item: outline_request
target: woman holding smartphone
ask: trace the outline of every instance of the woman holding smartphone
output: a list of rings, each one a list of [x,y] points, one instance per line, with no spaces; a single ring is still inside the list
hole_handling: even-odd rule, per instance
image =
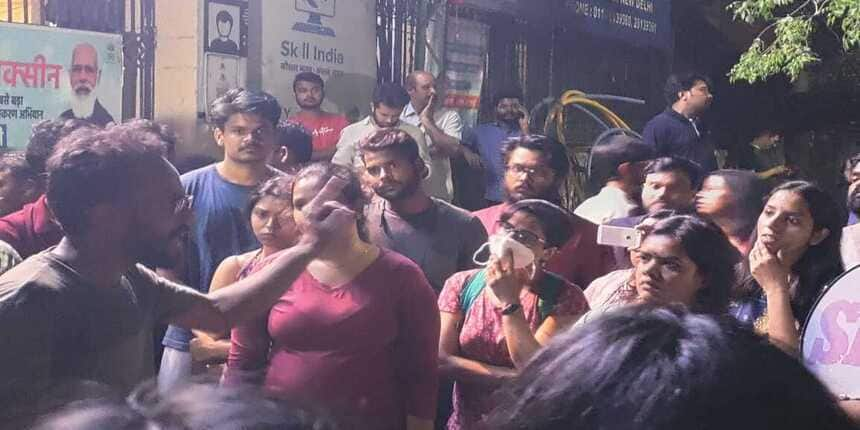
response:
[[[628,305],[642,302],[660,304],[681,303],[696,313],[722,314],[728,311],[729,295],[734,278],[734,265],[737,260],[735,251],[721,230],[714,224],[695,216],[686,215],[672,216],[672,211],[660,211],[645,219],[640,227],[644,235],[640,245],[631,251],[632,269],[616,271],[594,281],[585,292],[592,310],[580,319],[579,324],[585,323],[603,313]]]

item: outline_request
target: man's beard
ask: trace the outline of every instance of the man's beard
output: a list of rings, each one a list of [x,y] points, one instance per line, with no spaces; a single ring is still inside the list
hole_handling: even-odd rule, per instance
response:
[[[515,129],[519,127],[519,118],[515,116],[511,117],[505,116],[497,116],[497,121],[500,123],[504,124],[510,128]]]
[[[398,201],[412,196],[417,190],[420,185],[420,181],[416,178],[410,182],[405,184],[399,189],[387,191],[382,191],[378,189],[374,189],[375,193],[384,199],[390,201]]]
[[[296,101],[298,105],[301,109],[313,110],[318,109],[321,107],[322,103],[322,99],[321,99],[316,103],[315,104],[305,103],[297,99]]]
[[[173,268],[177,265],[179,259],[183,253],[189,250],[190,238],[189,239],[190,229],[182,225],[169,235],[166,240],[153,240],[149,235],[143,234],[132,242],[137,243],[131,251],[137,258],[138,262],[148,267],[152,268],[156,267]],[[181,249],[171,249],[171,245],[178,239],[181,243]]]
[[[73,91],[70,100],[71,108],[75,118],[83,119],[91,117],[93,115],[95,104],[97,97],[96,92],[94,89],[85,94]]]
[[[552,185],[541,191],[536,190],[534,187],[530,186],[525,190],[509,190],[505,188],[506,203],[515,203],[521,200],[530,199],[539,199],[548,201],[553,203],[558,204],[560,200],[560,196],[557,185]]]

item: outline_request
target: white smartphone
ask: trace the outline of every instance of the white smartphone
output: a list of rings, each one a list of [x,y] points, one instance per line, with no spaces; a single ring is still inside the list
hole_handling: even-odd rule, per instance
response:
[[[598,244],[618,247],[631,248],[636,248],[640,245],[642,237],[642,232],[634,228],[610,226],[608,225],[602,225],[598,226],[597,241]]]

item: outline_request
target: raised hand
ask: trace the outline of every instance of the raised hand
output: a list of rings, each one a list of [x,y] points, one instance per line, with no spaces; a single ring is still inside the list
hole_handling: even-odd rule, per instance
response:
[[[520,114],[519,121],[519,126],[523,134],[528,134],[530,131],[530,113],[522,105],[518,105],[518,110]]]
[[[328,241],[340,236],[340,233],[349,228],[355,223],[356,217],[355,211],[336,200],[341,194],[347,183],[345,179],[335,176],[330,178],[317,195],[301,209],[311,228],[306,229],[300,241],[318,248]]]
[[[520,302],[520,294],[528,277],[528,270],[524,268],[519,270],[514,268],[512,251],[508,250],[503,256],[497,258],[492,256],[487,268],[487,275],[486,280],[487,286],[491,289],[501,305],[506,305]]]
[[[776,250],[771,250],[758,239],[749,254],[751,274],[761,287],[766,294],[778,292],[787,292],[789,285],[788,281],[790,273],[789,268],[785,267],[779,258]]]

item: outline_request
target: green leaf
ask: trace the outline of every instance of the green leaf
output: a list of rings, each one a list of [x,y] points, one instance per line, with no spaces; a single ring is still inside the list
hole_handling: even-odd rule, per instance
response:
[[[729,72],[730,82],[746,81],[752,83],[765,80],[772,75],[783,73],[793,80],[812,63],[820,61],[810,46],[810,40],[813,32],[823,30],[815,26],[816,17],[821,17],[824,25],[841,34],[843,46],[846,52],[860,47],[860,0],[742,0],[733,2],[726,8],[732,13],[735,20],[740,20],[751,24],[760,22],[767,25],[766,30],[755,39],[748,50],[741,55],[737,63]]]

